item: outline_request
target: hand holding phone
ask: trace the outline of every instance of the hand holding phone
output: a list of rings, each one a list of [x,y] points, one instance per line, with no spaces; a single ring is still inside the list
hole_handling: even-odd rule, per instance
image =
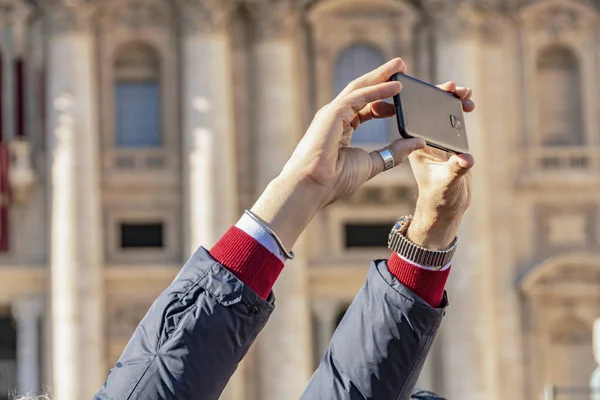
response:
[[[402,91],[393,98],[396,109],[396,115],[400,136],[407,138],[418,137],[424,139],[429,146],[457,154],[468,153],[469,149],[463,111],[463,102],[455,95],[430,84],[404,74],[396,73],[390,79],[401,82],[403,86]]]

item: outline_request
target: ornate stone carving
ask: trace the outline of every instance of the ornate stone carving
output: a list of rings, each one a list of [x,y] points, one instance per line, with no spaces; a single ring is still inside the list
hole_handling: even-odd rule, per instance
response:
[[[56,97],[53,102],[53,105],[57,113],[57,124],[54,130],[54,162],[60,162],[65,159],[69,159],[71,151],[73,150],[74,130],[75,121],[73,115],[73,96],[67,92]]]
[[[542,9],[534,10],[530,10],[522,17],[525,27],[534,30],[545,31],[552,37],[559,37],[568,32],[577,32],[591,27],[595,19],[593,15],[579,6],[575,6],[568,4],[557,3],[547,6]]]
[[[547,222],[548,228],[548,242],[552,245],[575,245],[582,246],[586,244],[588,238],[587,231],[587,219],[585,214],[564,214],[550,217]]]
[[[253,17],[258,38],[263,39],[274,39],[291,36],[296,32],[300,19],[300,13],[298,9],[297,4],[294,0],[247,0],[247,3]]]
[[[19,0],[0,0],[0,25],[12,26],[13,30],[13,39],[15,52],[19,55],[24,52],[25,45],[26,25],[26,21],[31,12],[31,7]]]
[[[198,32],[202,32],[206,33],[220,31],[226,28],[228,22],[235,3],[231,0],[177,0],[178,9],[179,13],[179,17],[183,25],[184,32],[190,34]]]
[[[28,201],[33,190],[36,180],[35,172],[31,164],[31,145],[28,140],[21,138],[17,138],[9,143],[9,150],[14,161],[9,171],[9,180],[11,187],[13,201],[17,204],[23,204]]]
[[[571,250],[576,249],[590,249],[595,247],[596,237],[596,225],[595,223],[597,212],[596,206],[592,204],[582,204],[576,207],[563,207],[556,205],[538,205],[536,212],[537,238],[538,253],[548,254],[552,254],[565,249]]]
[[[559,285],[569,283],[600,284],[600,268],[594,268],[587,265],[565,265],[549,273],[543,275],[537,279],[535,283],[537,284],[549,286],[554,285]]]
[[[343,200],[345,203],[356,205],[386,205],[409,204],[414,204],[416,197],[414,189],[410,187],[403,186],[393,187],[395,186],[382,187],[376,186],[378,187],[368,187],[362,188],[352,195]]]
[[[109,326],[109,335],[113,338],[129,338],[145,315],[150,307],[151,302],[145,302],[142,301],[138,302],[127,302],[123,304],[119,304],[114,307],[112,311]]]
[[[125,28],[134,30],[146,27],[166,27],[170,26],[171,20],[171,10],[168,2],[160,0],[120,0],[117,2],[113,2],[107,5],[104,11],[104,17]]]
[[[589,344],[592,340],[592,332],[585,322],[575,317],[569,316],[562,319],[553,329],[550,334],[552,344],[557,345],[563,345],[572,346]]]
[[[82,33],[89,32],[92,26],[92,18],[96,10],[96,5],[90,1],[86,2],[82,1],[78,2],[64,2],[57,1],[50,2],[44,6],[44,11],[50,21],[51,29],[56,33],[69,33],[78,32]]]
[[[495,4],[492,0],[484,1],[462,0],[424,0],[423,3],[425,8],[434,20],[435,28],[441,37],[481,39],[488,43],[498,43],[503,37],[504,29],[501,16],[494,11]]]

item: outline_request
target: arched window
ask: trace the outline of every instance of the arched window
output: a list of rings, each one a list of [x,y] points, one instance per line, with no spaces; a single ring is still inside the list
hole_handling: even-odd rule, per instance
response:
[[[579,64],[577,59],[570,49],[562,47],[552,47],[543,51],[540,55],[537,62],[537,81],[538,125],[540,129],[541,140],[540,144],[548,146],[579,146],[584,145],[584,134],[581,101],[581,86]]]
[[[162,144],[160,78],[161,74],[160,61],[158,54],[152,47],[143,43],[136,42],[126,44],[118,50],[114,65],[115,77],[114,85],[115,123],[115,142],[117,147],[124,148],[140,148],[157,147]]]
[[[352,44],[341,51],[336,61],[335,70],[335,95],[339,94],[349,82],[374,69],[384,63],[384,58],[380,51],[373,47],[367,44]],[[385,143],[389,142],[390,136],[390,122],[393,119],[374,119],[360,126],[353,136],[353,143]]]

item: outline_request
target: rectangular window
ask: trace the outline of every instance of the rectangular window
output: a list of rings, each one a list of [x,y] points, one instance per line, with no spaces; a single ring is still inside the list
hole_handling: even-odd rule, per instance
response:
[[[163,223],[159,222],[160,223],[122,223],[120,226],[120,247],[124,249],[149,248],[164,248]]]
[[[162,145],[161,132],[161,121],[160,92],[158,83],[153,81],[129,82],[118,82],[115,86],[115,124],[116,146],[120,148],[147,148],[158,147]]]
[[[391,222],[387,223],[349,223],[344,225],[345,241],[345,248],[362,248],[387,247],[388,236],[395,222]]]

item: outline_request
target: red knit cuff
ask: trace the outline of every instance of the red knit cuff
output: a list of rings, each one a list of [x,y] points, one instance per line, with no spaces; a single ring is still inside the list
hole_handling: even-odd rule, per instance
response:
[[[440,307],[443,297],[445,286],[450,272],[450,268],[443,271],[433,271],[422,268],[404,260],[394,251],[388,260],[388,269],[396,278],[414,293],[434,308]]]
[[[273,286],[284,266],[282,261],[257,241],[245,232],[234,226],[233,225],[209,252],[215,259],[229,270],[239,279],[264,299],[267,299]]]

